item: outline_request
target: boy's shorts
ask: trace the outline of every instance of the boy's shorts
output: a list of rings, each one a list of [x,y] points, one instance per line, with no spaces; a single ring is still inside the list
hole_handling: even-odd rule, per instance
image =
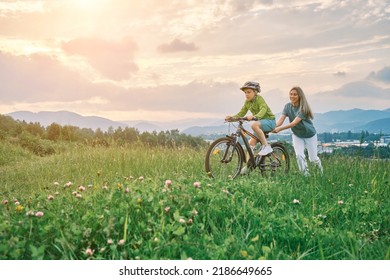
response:
[[[269,132],[276,128],[276,123],[275,119],[263,119],[259,120],[259,121],[261,125],[261,127],[260,128],[265,132]]]

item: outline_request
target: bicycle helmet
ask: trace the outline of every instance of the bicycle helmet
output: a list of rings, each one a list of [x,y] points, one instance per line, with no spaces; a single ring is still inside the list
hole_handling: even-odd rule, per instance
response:
[[[258,92],[259,94],[261,90],[259,83],[257,82],[252,81],[248,81],[246,82],[245,82],[243,86],[240,88],[243,92],[245,90],[243,89],[249,88],[254,90]]]

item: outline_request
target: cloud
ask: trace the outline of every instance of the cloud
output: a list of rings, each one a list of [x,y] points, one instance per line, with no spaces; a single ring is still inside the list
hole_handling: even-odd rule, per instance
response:
[[[79,38],[62,43],[62,48],[68,55],[78,55],[86,58],[89,63],[105,77],[115,80],[123,80],[129,78],[130,74],[135,72],[138,70],[138,66],[132,61],[134,53],[137,49],[137,44],[130,38],[125,38],[120,42],[107,41],[99,38]]]
[[[157,50],[163,53],[181,52],[184,51],[194,51],[198,50],[198,47],[193,43],[188,43],[183,41],[179,39],[174,39],[174,40],[167,44],[163,44],[158,46]]]
[[[320,92],[308,97],[309,102],[313,104],[314,111],[323,112],[331,110],[358,108],[366,109],[369,108],[380,108],[385,109],[389,108],[390,92],[390,88],[383,88],[375,85],[368,81],[358,81],[354,82],[348,83],[337,89],[330,91]]]
[[[384,67],[384,68],[380,70],[377,72],[371,72],[368,78],[371,79],[377,80],[386,83],[390,83],[390,67]]]
[[[40,54],[36,54],[28,56],[15,56],[0,52],[0,102],[6,103],[21,102],[59,101],[68,101],[91,97],[96,89],[93,84],[85,80],[79,75],[73,72],[60,64],[58,60],[54,57]]]
[[[334,76],[339,77],[345,77],[346,76],[346,72],[344,71],[339,71],[335,73],[334,72]]]
[[[329,94],[340,97],[364,98],[368,97],[378,99],[383,99],[390,98],[390,89],[386,89],[376,86],[368,81],[356,81],[358,82],[353,82],[345,84],[341,88],[324,94]]]

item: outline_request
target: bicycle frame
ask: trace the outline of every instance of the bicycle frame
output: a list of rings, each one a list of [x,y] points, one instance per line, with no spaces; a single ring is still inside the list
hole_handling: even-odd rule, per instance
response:
[[[247,130],[243,127],[243,121],[239,120],[238,122],[239,124],[238,125],[235,133],[232,134],[236,136],[233,147],[233,151],[238,142],[237,139],[237,137],[241,137],[243,140],[245,146],[249,154],[249,159],[252,166],[255,166],[255,156],[247,138],[246,135],[248,135],[253,138],[260,142],[260,141],[257,136]]]

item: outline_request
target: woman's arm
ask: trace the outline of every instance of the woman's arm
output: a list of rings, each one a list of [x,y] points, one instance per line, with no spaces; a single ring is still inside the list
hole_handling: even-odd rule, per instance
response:
[[[276,123],[276,127],[277,127],[281,126],[284,122],[286,118],[286,116],[282,114],[278,121]]]
[[[282,116],[278,121],[276,125],[276,127],[273,132],[277,133],[283,130],[291,128],[297,125],[302,119],[300,117],[296,117],[293,121],[286,125],[282,126],[281,125],[283,122],[280,122],[283,116],[284,117],[283,121],[284,121],[285,117],[285,116],[282,115]]]

